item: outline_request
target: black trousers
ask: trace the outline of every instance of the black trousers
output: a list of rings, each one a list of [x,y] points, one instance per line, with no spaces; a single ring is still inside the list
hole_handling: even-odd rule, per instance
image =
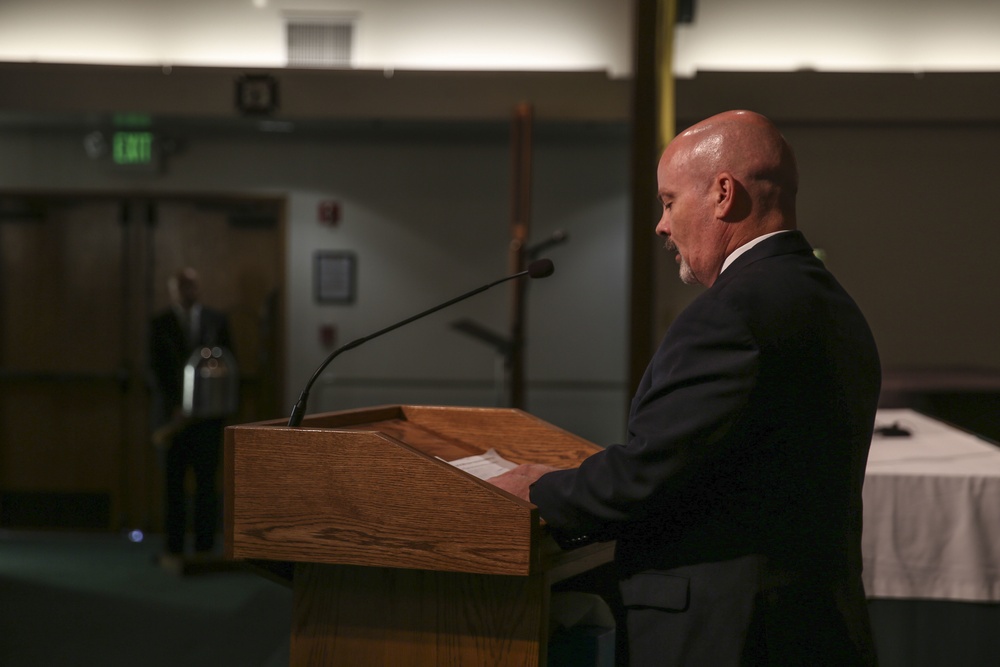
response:
[[[187,500],[185,494],[185,477],[189,468],[194,472],[195,490],[193,509],[195,538],[195,550],[201,552],[209,551],[213,548],[218,521],[218,493],[216,480],[220,459],[224,420],[215,419],[197,422],[185,428],[174,436],[165,456],[165,487],[166,501],[165,512],[166,548],[168,552],[178,554],[183,552],[187,520]]]

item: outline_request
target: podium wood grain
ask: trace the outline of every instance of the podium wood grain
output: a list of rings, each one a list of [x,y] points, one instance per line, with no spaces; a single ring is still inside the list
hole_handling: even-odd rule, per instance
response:
[[[383,665],[387,667],[463,665],[539,665],[540,646],[544,646],[547,614],[542,575],[522,577],[402,569],[300,564],[295,572],[294,613],[290,664],[294,667],[318,665]]]
[[[597,450],[597,446],[521,411],[508,409],[411,406],[383,406],[306,417],[301,428],[286,428],[283,420],[228,427],[225,448],[225,515],[226,551],[229,558],[294,563],[292,665],[543,665],[545,658],[550,584],[610,560],[612,545],[598,545],[563,553],[545,533],[535,507],[445,462],[494,449],[508,460],[572,467]]]

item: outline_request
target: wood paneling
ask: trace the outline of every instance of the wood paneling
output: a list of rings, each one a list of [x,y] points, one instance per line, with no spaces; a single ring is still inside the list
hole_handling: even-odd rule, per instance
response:
[[[71,503],[78,498],[107,497],[108,517],[87,520],[89,526],[158,528],[161,505],[158,460],[149,439],[147,325],[152,313],[167,305],[166,276],[180,266],[193,265],[204,275],[206,303],[228,311],[245,382],[241,419],[250,420],[273,416],[282,391],[280,286],[284,272],[283,201],[204,197],[0,193],[0,491],[23,506],[37,497],[39,507],[8,508],[7,517],[52,514],[50,525],[70,528],[59,514],[73,515],[75,508],[58,509],[56,501]],[[263,208],[271,214],[271,224],[245,224],[248,214]]]

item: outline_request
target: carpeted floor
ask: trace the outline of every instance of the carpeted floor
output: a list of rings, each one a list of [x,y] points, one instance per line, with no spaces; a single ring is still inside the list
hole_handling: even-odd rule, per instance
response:
[[[4,667],[180,667],[283,667],[288,664],[292,590],[270,580],[244,570],[217,571],[185,576],[160,568],[155,562],[162,543],[156,536],[136,542],[115,534],[77,534],[0,531],[0,664]]]
[[[286,667],[288,663],[292,597],[291,589],[251,571],[234,569],[183,576],[160,567],[156,562],[163,541],[156,535],[134,544],[124,535],[101,533],[28,532],[0,530],[0,667]],[[1000,605],[911,600],[876,600],[869,604],[881,663],[888,667],[995,665],[1000,645]]]

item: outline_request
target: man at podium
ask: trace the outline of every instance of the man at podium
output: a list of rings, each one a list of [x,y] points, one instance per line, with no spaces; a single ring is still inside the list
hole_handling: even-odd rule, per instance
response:
[[[646,370],[630,409],[627,441],[594,454],[575,469],[555,471],[540,465],[521,466],[490,481],[535,504],[563,548],[616,539],[616,569],[626,614],[630,665],[871,665],[875,660],[861,575],[861,490],[880,386],[880,365],[874,340],[861,311],[816,256],[796,224],[797,165],[791,148],[768,118],[742,110],[716,115],[681,133],[666,149],[656,171],[663,213],[656,229],[679,264],[681,280],[707,288],[672,324]]]

